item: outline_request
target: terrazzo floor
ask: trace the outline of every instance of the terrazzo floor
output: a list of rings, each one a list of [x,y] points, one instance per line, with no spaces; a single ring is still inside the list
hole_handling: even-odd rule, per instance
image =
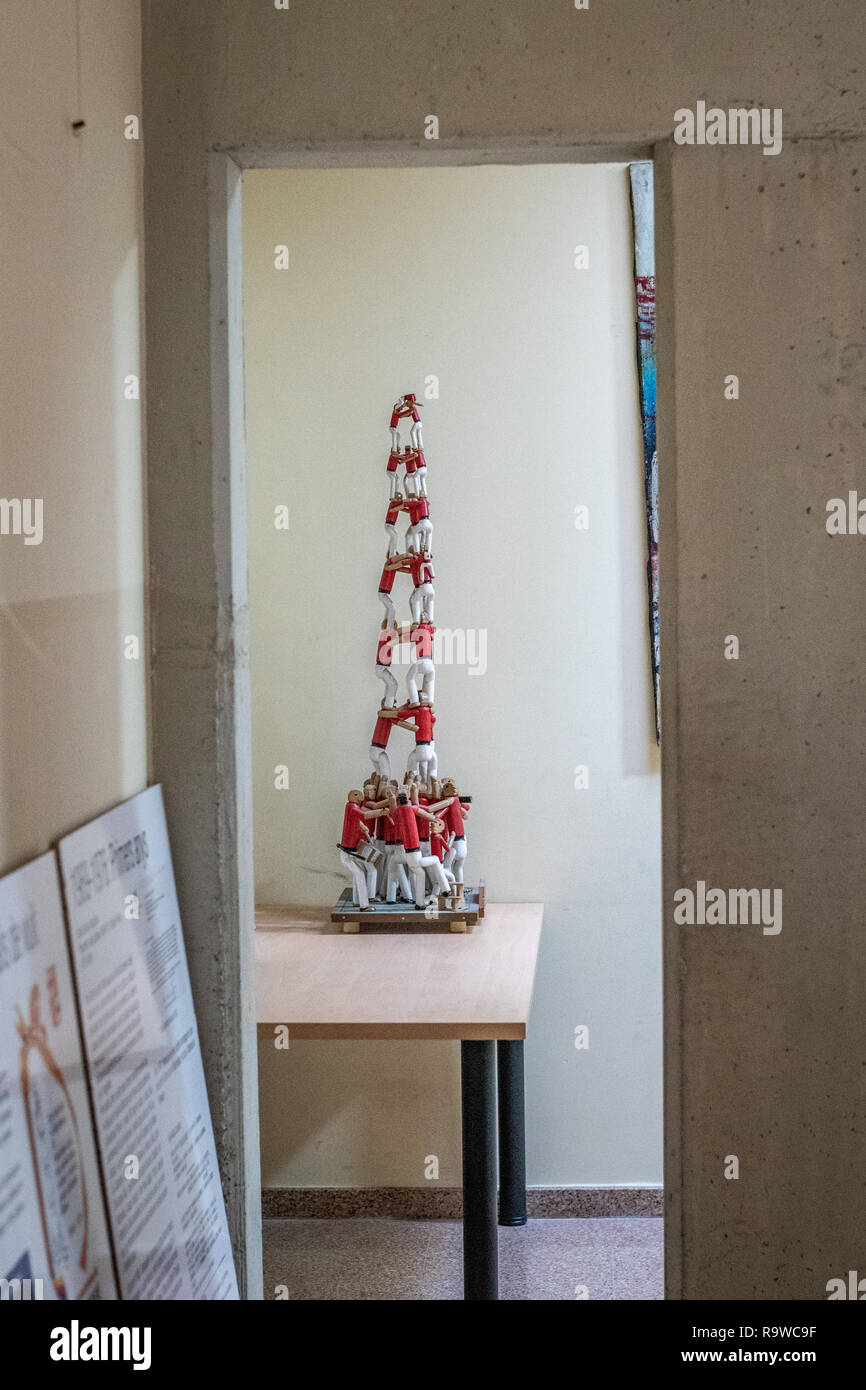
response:
[[[462,1300],[462,1224],[452,1220],[346,1219],[271,1219],[263,1222],[265,1299],[286,1298],[303,1301]],[[610,1218],[534,1219],[522,1228],[499,1228],[500,1299],[509,1300],[654,1300],[663,1299],[663,1223],[660,1218]]]

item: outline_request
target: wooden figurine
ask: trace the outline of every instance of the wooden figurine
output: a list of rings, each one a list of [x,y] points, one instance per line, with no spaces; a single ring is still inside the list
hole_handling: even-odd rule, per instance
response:
[[[397,716],[397,711],[380,706],[375,724],[370,747],[370,758],[375,771],[386,779],[390,779],[391,773],[390,759],[387,751],[387,747],[393,725],[392,720]]]
[[[385,902],[396,903],[398,889],[405,903],[414,903],[414,894],[407,875],[405,858],[396,820],[397,800],[396,788],[388,788],[388,811],[385,819],[386,891]]]
[[[466,848],[465,819],[472,798],[460,795],[454,779],[438,780],[438,759],[434,740],[435,644],[432,533],[419,405],[414,395],[407,394],[396,401],[390,421],[391,445],[387,463],[390,487],[385,522],[387,549],[377,592],[386,612],[377,636],[376,674],[385,686],[370,744],[371,770],[361,791],[350,790],[345,808],[340,849],[341,861],[352,875],[352,896],[358,912],[395,910],[399,921],[411,920],[415,911],[426,911],[431,898],[448,911],[451,931],[464,931],[484,913],[481,898],[467,906],[464,889]],[[415,735],[401,785],[393,776],[388,743],[395,727]],[[409,603],[412,623],[397,622],[394,589],[397,574],[407,574],[411,580]],[[394,670],[394,653],[405,642],[412,646],[412,658],[406,678],[406,700],[398,705],[398,680]],[[343,920],[345,931],[358,931],[358,917],[338,906],[333,920]],[[397,528],[402,514],[407,520],[403,552],[398,551]],[[404,419],[412,421],[408,445],[401,442],[400,424]]]
[[[390,494],[393,499],[396,495],[398,470],[402,462],[404,467],[407,492],[426,493],[426,462],[423,456],[421,418],[419,414],[420,404],[412,393],[397,400],[393,408],[390,423],[391,445],[387,465],[390,484]],[[399,427],[400,421],[405,418],[411,418],[413,422],[410,431],[410,445],[401,447]]]
[[[454,873],[455,881],[462,895],[464,880],[464,866],[468,848],[465,832],[464,822],[471,808],[471,797],[460,797],[456,784],[450,779],[445,779],[442,783],[441,788],[443,795],[451,798],[449,806],[443,813],[448,839],[449,846],[444,865]]]
[[[400,465],[404,466],[404,483],[407,493],[419,497],[426,497],[426,460],[424,456],[421,418],[418,412],[421,406],[412,393],[395,402],[390,421],[391,443],[387,466],[390,483],[390,495],[394,499],[397,488],[397,476]],[[401,446],[399,429],[400,421],[405,418],[412,418],[408,446]]]
[[[407,672],[406,685],[410,703],[416,705],[422,703],[433,704],[435,685],[435,667],[433,659],[435,628],[431,623],[422,622],[411,624],[409,639],[415,650],[415,659]]]
[[[404,465],[404,485],[406,489],[407,496],[417,499],[426,499],[427,493],[426,481],[427,473],[426,459],[421,448],[405,447],[398,461]]]
[[[445,823],[441,818],[437,817],[435,828],[431,826],[431,835],[430,839],[431,853],[436,855],[443,864],[443,869],[446,854],[448,847]],[[446,870],[446,876],[449,876],[449,886],[452,887],[455,880],[452,871]]]
[[[394,645],[399,646],[402,634],[398,629],[390,628],[383,622],[382,630],[378,639],[376,661],[376,672],[385,685],[385,694],[383,698],[383,706],[396,709],[397,701],[396,697],[398,685],[397,681],[391,670]]]
[[[388,540],[386,559],[391,559],[398,551],[396,531],[396,526],[401,510],[405,510],[403,497],[401,493],[397,493],[394,497],[390,499],[385,518],[385,527]]]
[[[391,559],[386,559],[380,579],[378,592],[380,600],[385,608],[385,628],[394,628],[396,620],[396,613],[393,601],[391,596],[393,588],[396,570],[400,567]]]
[[[415,734],[415,746],[407,761],[407,771],[417,771],[422,779],[426,781],[435,776],[437,771],[437,759],[433,734],[433,726],[436,721],[435,714],[431,705],[417,703],[401,705],[395,713],[398,726]]]
[[[409,393],[398,399],[393,408],[390,423],[390,428],[392,443],[392,450],[396,450],[399,446],[399,424],[401,419],[411,417],[414,422],[410,433],[414,444],[416,436],[420,446],[421,432],[421,418],[418,412],[422,406],[416,399],[414,393]]]
[[[403,484],[407,498],[411,496],[417,499],[426,497],[426,487],[427,465],[423,450],[407,446],[402,448],[398,446],[389,452],[386,469],[389,479],[389,500],[394,502],[401,498],[399,472],[401,465],[403,469]]]
[[[407,498],[404,508],[408,514],[410,524],[406,531],[405,544],[407,553],[432,553],[432,539],[433,529],[429,513],[429,504],[427,496]]]
[[[380,900],[384,900],[386,885],[387,857],[385,835],[386,815],[375,818],[374,825],[376,841],[376,847],[379,852],[379,861],[376,866],[377,871],[376,886],[376,897]],[[375,773],[364,783],[362,810],[387,810],[388,801],[384,791],[380,792],[380,785],[387,787],[385,780]]]
[[[402,862],[411,874],[414,887],[414,903],[417,908],[423,909],[427,906],[425,869],[430,869],[437,892],[447,896],[449,885],[442,865],[436,855],[422,855],[418,825],[418,817],[432,821],[437,818],[419,806],[413,806],[406,791],[401,789],[397,796],[397,804],[393,815],[397,839],[402,849],[402,855],[392,854],[389,864],[388,900],[392,902],[391,891],[396,886],[391,877],[390,863]]]
[[[433,528],[429,513],[429,503],[428,498],[411,495],[405,496],[398,490],[389,500],[384,523],[388,542],[386,559],[391,561],[398,553],[396,529],[401,512],[405,513],[409,523],[405,535],[405,550],[406,554],[419,553],[424,550],[431,551]]]
[[[396,572],[401,571],[411,574],[414,587],[410,596],[410,607],[413,625],[423,622],[434,623],[435,593],[432,582],[435,577],[432,554],[427,550],[409,552],[395,555],[386,560],[379,588],[380,599],[385,602],[383,595],[387,595],[386,611],[395,612],[390,597]],[[388,626],[394,625],[392,616]]]
[[[419,775],[411,772],[408,769],[404,780],[404,788],[408,793],[410,801],[416,812],[429,811],[429,798],[426,794],[426,784],[422,784]],[[430,855],[431,820],[417,813],[416,817],[422,855]]]
[[[339,847],[341,861],[350,871],[353,882],[353,901],[363,911],[371,910],[370,898],[375,896],[379,854],[365,820],[377,818],[385,814],[384,809],[366,809],[362,806],[363,798],[361,791],[353,789],[348,792]]]
[[[448,892],[449,898],[454,890],[455,879],[453,874],[444,863],[445,853],[447,849],[446,824],[439,814],[450,805],[453,798],[435,801],[430,800],[434,788],[429,783],[421,784],[416,776],[412,776],[409,786],[410,799],[419,812],[417,818],[422,855],[425,859],[432,854],[439,860],[448,883]],[[441,879],[436,875],[436,886],[441,885]],[[434,836],[437,843],[434,847]]]
[[[432,624],[434,620],[435,593],[432,582],[435,577],[432,554],[428,551],[424,550],[411,556],[408,567],[412,577],[414,586],[410,599],[410,607],[413,623],[427,622]]]
[[[386,469],[389,480],[389,497],[392,502],[396,500],[398,496],[398,473],[399,467],[402,461],[402,452],[398,445],[396,448],[392,447],[387,460]]]

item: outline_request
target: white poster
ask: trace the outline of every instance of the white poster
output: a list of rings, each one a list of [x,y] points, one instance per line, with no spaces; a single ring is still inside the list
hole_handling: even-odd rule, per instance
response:
[[[2,1297],[26,1299],[113,1299],[117,1297],[90,1113],[55,855],[51,852],[0,880],[0,1276]]]
[[[90,1071],[98,1140],[123,1299],[224,1300],[238,1297],[174,881],[161,789],[154,786],[65,838],[59,847],[87,1060]]]

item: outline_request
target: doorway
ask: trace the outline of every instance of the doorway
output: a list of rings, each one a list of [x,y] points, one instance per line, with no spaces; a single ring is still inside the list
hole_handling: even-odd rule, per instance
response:
[[[375,595],[382,560],[387,416],[394,398],[411,389],[422,400],[437,573],[437,620],[452,636],[437,679],[437,738],[476,802],[471,854],[492,898],[545,902],[545,929],[527,1057],[528,1183],[552,1204],[628,1201],[628,1192],[650,1193],[661,1185],[661,1064],[660,781],[647,628],[646,524],[636,366],[633,252],[627,165],[623,164],[252,170],[243,175],[243,245],[248,547],[250,568],[253,832],[257,900],[314,905],[336,898],[342,882],[334,845],[346,789],[363,774],[372,716],[381,695],[370,650],[382,614]],[[263,1184],[266,1191],[414,1189],[431,1193],[423,1159],[436,1154],[439,1191],[460,1186],[456,1056],[422,1044],[297,1043],[289,1065],[270,1048],[259,1051]]]

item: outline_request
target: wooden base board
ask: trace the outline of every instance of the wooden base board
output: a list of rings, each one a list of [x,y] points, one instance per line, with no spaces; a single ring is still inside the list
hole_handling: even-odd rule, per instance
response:
[[[392,904],[374,903],[371,911],[362,911],[353,904],[351,889],[345,888],[331,912],[331,921],[342,924],[344,933],[357,933],[363,928],[414,927],[463,933],[470,932],[475,924],[485,915],[485,888],[483,884],[478,888],[464,887],[464,906],[451,908],[420,909],[402,902]]]

